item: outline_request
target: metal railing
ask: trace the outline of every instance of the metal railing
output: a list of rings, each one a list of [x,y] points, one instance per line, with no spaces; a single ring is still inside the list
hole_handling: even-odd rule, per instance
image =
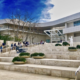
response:
[[[80,31],[80,26],[71,26],[73,27],[64,28],[63,30],[63,34],[71,33]]]
[[[75,72],[75,80],[79,79],[78,78],[77,75],[80,70],[80,65],[77,70]]]

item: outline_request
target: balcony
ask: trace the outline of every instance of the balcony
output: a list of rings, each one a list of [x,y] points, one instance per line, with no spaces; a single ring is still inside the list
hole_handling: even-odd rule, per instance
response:
[[[24,30],[24,33],[30,33],[34,34],[32,33],[42,35],[47,35],[43,32],[40,32],[36,30],[33,32],[32,32],[28,30]],[[13,31],[15,30],[11,28],[0,28],[0,31],[11,31],[9,30]],[[19,29],[19,32],[23,32],[23,30]],[[18,30],[16,29],[15,29],[16,32]]]
[[[63,30],[63,34],[73,33],[76,32],[80,32],[80,26],[73,26],[75,27],[64,28]]]
[[[5,28],[0,28],[0,31],[11,30],[13,29]]]

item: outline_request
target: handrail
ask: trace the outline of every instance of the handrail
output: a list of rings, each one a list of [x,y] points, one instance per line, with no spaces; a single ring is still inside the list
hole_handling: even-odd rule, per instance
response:
[[[80,70],[80,65],[77,70],[75,72],[75,80],[77,80],[77,75]]]

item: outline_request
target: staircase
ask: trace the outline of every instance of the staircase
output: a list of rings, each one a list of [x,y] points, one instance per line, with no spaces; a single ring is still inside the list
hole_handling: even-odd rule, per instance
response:
[[[75,52],[70,52],[66,49],[69,47],[62,47],[64,46],[56,47],[54,45],[52,49],[51,47],[51,51],[53,52],[49,53],[45,53],[46,57],[43,59],[39,59],[27,58],[27,63],[25,64],[18,65],[14,65],[12,62],[12,60],[14,56],[18,56],[18,54],[14,53],[10,53],[8,56],[4,55],[3,56],[4,52],[2,55],[0,55],[0,69],[12,71],[14,71],[28,73],[38,74],[51,76],[55,77],[68,78],[68,80],[75,80],[75,72],[79,66],[80,64],[80,52],[79,50]],[[79,80],[80,78],[80,71],[77,76],[78,78]],[[40,46],[39,49],[41,50]]]

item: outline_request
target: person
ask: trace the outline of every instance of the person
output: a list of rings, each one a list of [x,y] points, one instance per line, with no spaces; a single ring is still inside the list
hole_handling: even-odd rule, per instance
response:
[[[13,42],[11,45],[11,51],[13,48]]]
[[[3,46],[5,46],[5,43],[2,43]]]
[[[1,44],[0,49],[0,53],[1,53],[3,48]]]
[[[25,46],[25,41],[23,41],[23,46]]]
[[[45,41],[41,40],[40,44],[44,44],[44,42]]]
[[[44,41],[42,41],[42,44],[44,44]]]
[[[18,44],[19,45],[20,45],[19,41]]]
[[[62,42],[62,39],[59,41]]]
[[[29,44],[27,40],[25,46],[28,46]]]
[[[42,40],[41,39],[40,44],[42,44]]]
[[[21,41],[19,44],[20,47],[22,47]]]
[[[14,49],[16,49],[16,43],[14,43]]]
[[[5,43],[2,43],[2,45],[5,49]]]

